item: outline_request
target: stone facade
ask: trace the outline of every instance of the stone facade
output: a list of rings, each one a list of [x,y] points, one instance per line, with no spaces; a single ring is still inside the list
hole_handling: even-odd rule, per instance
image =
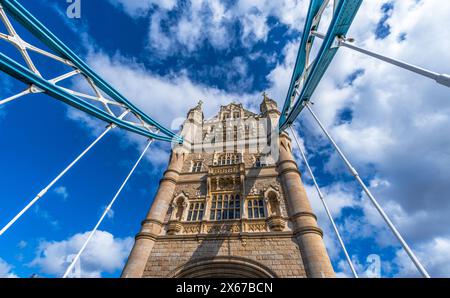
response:
[[[277,128],[279,113],[275,102],[264,95],[259,114],[253,113],[234,103],[222,107],[216,116],[208,120],[204,119],[200,104],[189,111],[181,131],[185,140],[184,144],[173,148],[169,163],[151,208],[142,226],[121,277],[333,277],[334,273],[322,239],[322,231],[317,225],[316,218],[312,211],[293,156],[290,139],[286,133],[279,134]]]

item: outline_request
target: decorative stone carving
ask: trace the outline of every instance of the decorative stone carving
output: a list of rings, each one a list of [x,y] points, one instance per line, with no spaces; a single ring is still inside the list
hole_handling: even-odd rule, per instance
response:
[[[282,215],[281,206],[281,199],[278,186],[271,186],[265,190],[264,194],[264,198],[267,208],[269,218],[270,217],[279,217]]]
[[[246,223],[246,231],[249,232],[265,232],[267,231],[267,227],[265,222],[263,221],[258,221],[254,222],[250,222]]]
[[[182,228],[182,224],[177,220],[173,220],[168,223],[167,234],[172,235],[176,234],[180,232]]]
[[[200,225],[198,224],[193,225],[189,225],[185,224],[183,227],[183,232],[187,234],[196,234],[200,233]]]
[[[280,216],[272,216],[267,219],[267,220],[270,230],[275,231],[283,231],[286,225],[286,223],[284,219]]]
[[[254,186],[250,189],[249,194],[250,195],[258,195],[260,194],[260,190],[259,190]]]
[[[208,225],[206,228],[207,233],[214,234],[218,234],[235,233],[239,233],[241,229],[240,228],[239,224],[223,224],[217,225],[211,224],[213,225]]]

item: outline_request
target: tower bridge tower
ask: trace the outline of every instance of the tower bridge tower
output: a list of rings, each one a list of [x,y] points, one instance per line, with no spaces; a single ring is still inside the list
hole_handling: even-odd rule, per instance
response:
[[[217,115],[210,119],[204,119],[201,102],[188,113],[181,132],[186,141],[185,145],[173,147],[168,166],[162,178],[151,208],[143,222],[121,277],[334,277],[334,273],[322,239],[322,231],[318,226],[305,191],[292,151],[291,140],[288,135],[277,131],[280,113],[275,102],[264,94],[259,113],[253,113],[243,108],[242,104],[231,103],[221,107]]]

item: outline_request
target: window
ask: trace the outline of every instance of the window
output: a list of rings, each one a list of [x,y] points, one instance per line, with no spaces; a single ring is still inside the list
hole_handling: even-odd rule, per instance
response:
[[[194,161],[192,169],[192,172],[200,172],[202,169],[202,161]]]
[[[224,195],[220,194],[218,195],[213,195],[211,206],[210,220],[218,220],[239,219],[240,217],[240,196],[237,194],[226,194]]]
[[[227,165],[236,164],[240,163],[240,154],[228,153],[224,154],[223,154],[218,157],[217,162],[218,165]]]
[[[190,204],[187,220],[188,221],[201,221],[203,217],[204,209],[204,203],[202,202],[194,202]]]
[[[240,114],[239,116],[240,113],[238,112],[234,112],[233,114],[233,118],[236,118],[234,119],[239,118]]]
[[[256,199],[254,200],[249,200],[247,204],[248,210],[248,217],[249,219],[264,218],[265,216],[264,208],[264,204],[262,199]]]

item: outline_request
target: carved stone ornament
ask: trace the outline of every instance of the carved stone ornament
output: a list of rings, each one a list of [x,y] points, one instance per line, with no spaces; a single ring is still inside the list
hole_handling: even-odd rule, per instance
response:
[[[272,231],[283,231],[285,227],[286,223],[284,219],[280,216],[272,216],[267,219],[269,227]]]
[[[174,235],[180,232],[182,228],[182,224],[177,220],[173,220],[175,221],[170,221],[168,224],[167,234],[172,235]]]

